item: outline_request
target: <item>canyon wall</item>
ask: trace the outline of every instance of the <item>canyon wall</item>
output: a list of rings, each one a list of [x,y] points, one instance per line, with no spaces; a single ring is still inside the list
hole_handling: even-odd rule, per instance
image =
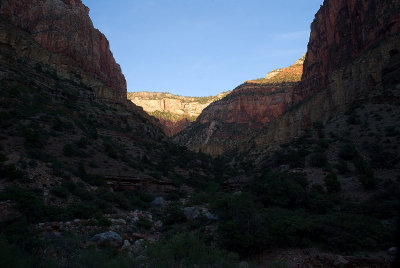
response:
[[[180,132],[199,116],[204,109],[212,103],[226,96],[230,91],[219,94],[215,96],[201,97],[187,97],[176,95],[169,93],[145,92],[133,92],[127,94],[127,98],[135,104],[141,107],[149,114],[159,119],[163,129],[167,136],[173,136]]]
[[[400,77],[398,62],[400,22],[400,1],[394,0],[375,1],[355,0],[326,0],[316,15],[311,27],[311,33],[303,68],[302,80],[293,84],[284,83],[278,86],[265,84],[267,79],[253,80],[240,86],[225,98],[209,106],[191,126],[176,137],[175,141],[187,146],[193,150],[206,152],[215,155],[236,149],[249,151],[262,147],[273,147],[301,134],[311,122],[326,121],[330,116],[344,112],[355,101],[371,90],[382,89],[384,78],[390,73],[390,77]],[[270,79],[279,74],[279,72],[265,77]],[[239,94],[243,87],[247,89],[244,94]]]
[[[93,82],[87,85],[93,88],[100,97],[116,103],[126,103],[126,82],[119,65],[115,62],[107,39],[101,32],[94,28],[93,24],[89,16],[89,9],[79,0],[2,0],[0,3],[0,16],[5,20],[22,29],[31,35],[34,40],[50,52],[70,58],[85,71],[91,74],[105,85],[103,86]],[[69,68],[69,65],[65,65],[64,68]],[[75,78],[79,81],[79,76]]]
[[[291,66],[284,68],[275,70],[267,74],[265,78],[247,81],[233,90],[230,94],[218,101],[211,103],[200,115],[196,121],[174,138],[176,142],[180,143],[196,151],[202,151],[214,155],[223,153],[225,151],[236,148],[240,144],[263,129],[265,125],[284,113],[292,104],[292,97],[293,90],[297,83],[301,79],[304,56]]]
[[[325,0],[320,9],[315,16],[314,20],[311,25],[311,32],[306,56],[304,64],[304,70],[302,81],[294,90],[293,103],[299,103],[309,96],[322,89],[326,88],[329,82],[329,75],[334,71],[350,63],[365,51],[371,48],[386,38],[400,32],[399,0]]]

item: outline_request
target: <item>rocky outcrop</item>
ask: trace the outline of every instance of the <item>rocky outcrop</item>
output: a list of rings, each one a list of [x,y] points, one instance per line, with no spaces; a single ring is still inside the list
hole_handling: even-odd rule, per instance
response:
[[[108,100],[121,103],[126,101],[126,82],[119,65],[115,61],[111,52],[108,40],[102,33],[93,27],[93,24],[89,16],[89,9],[79,0],[27,0],[23,1],[15,0],[2,0],[0,3],[0,14],[3,19],[22,29],[30,34],[32,38],[44,48],[53,53],[70,58],[84,70],[102,81],[108,89],[97,90],[97,94],[101,97]],[[89,84],[88,86],[96,88],[96,83]],[[69,64],[61,67],[69,68]]]
[[[236,149],[252,151],[256,148],[272,147],[299,135],[313,122],[326,120],[331,116],[345,111],[356,100],[372,90],[390,87],[399,82],[400,72],[399,62],[400,2],[395,0],[369,1],[358,0],[344,1],[326,0],[316,15],[311,27],[311,34],[305,59],[301,81],[290,85],[286,83],[278,85],[267,84],[277,78],[289,77],[280,68],[261,79],[249,81],[236,89],[228,96],[205,109],[194,124],[177,136],[174,140],[194,150],[206,152],[215,155]]]
[[[264,78],[253,80],[245,81],[248,83],[279,83],[296,82],[300,81],[303,73],[303,65],[305,58],[305,54],[291,66],[284,68],[274,70],[268,73]]]
[[[166,135],[171,136],[175,135],[184,129],[201,114],[204,109],[212,103],[224,97],[230,93],[230,91],[226,91],[215,96],[203,97],[187,97],[176,95],[169,93],[143,92],[135,92],[127,94],[127,98],[135,104],[143,108],[149,114],[159,119],[163,129]]]

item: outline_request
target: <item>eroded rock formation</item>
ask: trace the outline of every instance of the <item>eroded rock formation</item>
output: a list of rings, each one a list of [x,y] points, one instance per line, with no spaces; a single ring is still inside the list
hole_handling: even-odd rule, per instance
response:
[[[32,36],[35,41],[50,52],[69,57],[84,70],[92,74],[112,90],[98,90],[98,94],[102,98],[117,102],[125,102],[126,98],[126,82],[119,65],[115,62],[107,39],[101,32],[94,28],[93,24],[89,16],[89,9],[79,0],[4,0],[0,2],[0,13],[1,17],[27,32]],[[96,84],[90,84],[87,86],[96,86]],[[70,66],[62,66],[67,68]]]
[[[137,105],[143,107],[144,111],[159,119],[164,131],[168,136],[172,136],[180,132],[184,129],[201,114],[202,111],[213,102],[225,97],[230,91],[221,93],[216,96],[202,97],[187,97],[176,95],[169,93],[143,92],[135,92],[127,94],[127,98]]]

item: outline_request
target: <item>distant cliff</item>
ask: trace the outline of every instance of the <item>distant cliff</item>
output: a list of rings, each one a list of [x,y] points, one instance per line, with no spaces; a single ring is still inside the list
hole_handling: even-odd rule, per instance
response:
[[[202,97],[187,97],[176,95],[169,93],[141,92],[136,92],[132,93],[128,93],[127,98],[137,105],[143,107],[144,111],[159,119],[164,131],[168,136],[172,136],[178,133],[184,129],[201,114],[202,111],[211,103],[224,97],[231,92],[224,92],[216,96]]]

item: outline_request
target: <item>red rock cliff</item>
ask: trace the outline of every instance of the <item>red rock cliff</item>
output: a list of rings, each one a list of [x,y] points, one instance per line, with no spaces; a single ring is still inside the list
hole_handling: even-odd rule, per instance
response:
[[[400,31],[400,16],[399,11],[400,1],[396,0],[325,0],[311,25],[311,31],[306,58],[304,63],[302,81],[300,85],[296,87],[293,102],[297,103],[327,86],[329,74],[349,63],[363,52],[369,49],[382,40]]]
[[[398,38],[400,31],[400,0],[325,0],[323,5],[316,15],[311,27],[311,33],[303,69],[303,74],[300,82],[292,86],[263,85],[266,79],[260,79],[239,87],[226,97],[205,109],[194,124],[175,137],[176,141],[194,150],[199,150],[213,154],[220,154],[229,150],[243,147],[251,143],[253,138],[257,139],[257,146],[261,144],[268,145],[286,142],[291,138],[299,134],[311,122],[326,120],[329,116],[345,111],[357,97],[381,84],[386,66],[390,62],[391,54],[398,54]]]
[[[81,0],[2,0],[0,3],[0,15],[5,19],[17,26],[30,33],[36,42],[51,52],[70,57],[84,69],[97,77],[115,92],[107,93],[114,101],[123,102],[126,98],[126,82],[120,67],[115,61],[111,52],[107,38],[99,31],[93,27],[93,24],[89,16],[89,8],[82,4]]]

